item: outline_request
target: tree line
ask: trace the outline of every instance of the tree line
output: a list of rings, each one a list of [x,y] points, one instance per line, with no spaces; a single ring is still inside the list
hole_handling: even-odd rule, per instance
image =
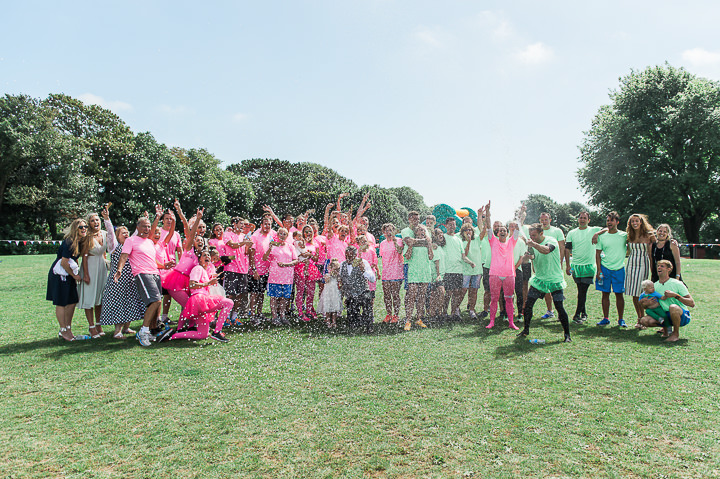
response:
[[[373,207],[370,216],[370,230],[378,233],[382,224],[390,221],[402,229],[407,223],[407,211],[416,210],[424,215],[433,211],[412,187],[386,188],[376,185],[359,185],[331,169],[315,163],[294,163],[277,159],[250,159],[226,166],[206,149],[168,147],[158,142],[150,132],[134,133],[115,113],[96,105],[88,105],[65,94],[52,94],[43,100],[20,94],[0,97],[0,239],[58,239],[69,220],[113,202],[111,212],[116,224],[132,225],[145,209],[156,203],[169,206],[176,197],[189,207],[203,206],[207,220],[226,223],[233,215],[259,219],[264,204],[271,205],[278,214],[312,211],[320,217],[326,204],[335,201],[341,192],[351,193],[345,204],[359,205],[364,193],[370,192]],[[621,78],[619,88],[610,92],[610,104],[600,107],[580,147],[578,180],[590,199],[591,209],[579,202],[559,204],[544,195],[531,195],[526,199],[529,221],[535,221],[542,211],[548,211],[564,231],[573,228],[578,211],[589,210],[593,224],[603,224],[607,211],[616,210],[626,218],[633,212],[647,213],[653,223],[669,222],[678,236],[692,243],[715,243],[720,235],[720,91],[718,83],[666,64],[632,72]]]

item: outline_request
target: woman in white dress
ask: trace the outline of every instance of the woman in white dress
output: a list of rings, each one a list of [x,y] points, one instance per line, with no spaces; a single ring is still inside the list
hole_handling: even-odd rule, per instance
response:
[[[89,327],[89,332],[92,338],[98,338],[105,334],[100,325],[102,293],[107,279],[109,264],[107,257],[109,245],[106,231],[102,229],[99,214],[92,213],[87,216],[86,221],[89,227],[85,245],[82,255],[81,276],[82,280],[79,289],[79,308],[84,309]],[[108,210],[104,209],[103,213]]]

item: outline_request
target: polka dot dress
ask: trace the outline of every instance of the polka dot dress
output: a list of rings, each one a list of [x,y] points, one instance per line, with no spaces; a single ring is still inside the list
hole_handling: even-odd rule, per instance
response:
[[[146,308],[144,304],[140,299],[132,277],[130,263],[126,262],[120,278],[117,283],[112,279],[117,269],[119,259],[122,252],[122,245],[118,245],[116,249],[112,252],[111,261],[108,278],[103,292],[100,324],[105,325],[111,325],[134,321],[143,319]]]

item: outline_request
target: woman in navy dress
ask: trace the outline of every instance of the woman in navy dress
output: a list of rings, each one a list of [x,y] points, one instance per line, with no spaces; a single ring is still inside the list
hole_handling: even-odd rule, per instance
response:
[[[56,310],[56,315],[60,329],[58,335],[68,341],[87,338],[85,336],[75,337],[71,331],[71,322],[78,300],[77,281],[81,280],[77,266],[77,260],[85,246],[88,225],[84,219],[80,218],[73,221],[59,249],[57,256],[50,269],[48,276],[48,282],[46,299],[54,303]],[[64,274],[58,274],[56,270],[64,270]],[[59,262],[60,268],[55,268]]]

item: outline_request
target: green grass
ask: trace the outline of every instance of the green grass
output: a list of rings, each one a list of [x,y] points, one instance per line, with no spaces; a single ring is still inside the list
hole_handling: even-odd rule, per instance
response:
[[[208,341],[161,344],[145,349],[132,340],[118,341],[108,335],[99,340],[70,343],[58,342],[53,306],[44,300],[46,276],[52,256],[5,256],[0,264],[0,451],[0,477],[144,478],[149,477],[347,478],[485,477],[648,477],[720,477],[719,355],[720,327],[715,319],[720,303],[720,261],[683,260],[683,274],[697,303],[691,324],[683,329],[680,343],[664,345],[655,332],[594,327],[599,315],[599,294],[590,292],[590,326],[571,325],[574,343],[561,344],[562,330],[556,321],[534,321],[531,337],[547,339],[545,345],[531,345],[504,327],[490,331],[470,321],[407,333],[384,326],[373,336],[328,332],[322,325],[230,332],[228,345]],[[85,330],[86,320],[79,310],[74,321],[76,334]],[[377,297],[378,317],[383,317],[381,297]],[[572,315],[575,303],[573,298],[565,304]],[[635,316],[627,305],[626,318]]]

